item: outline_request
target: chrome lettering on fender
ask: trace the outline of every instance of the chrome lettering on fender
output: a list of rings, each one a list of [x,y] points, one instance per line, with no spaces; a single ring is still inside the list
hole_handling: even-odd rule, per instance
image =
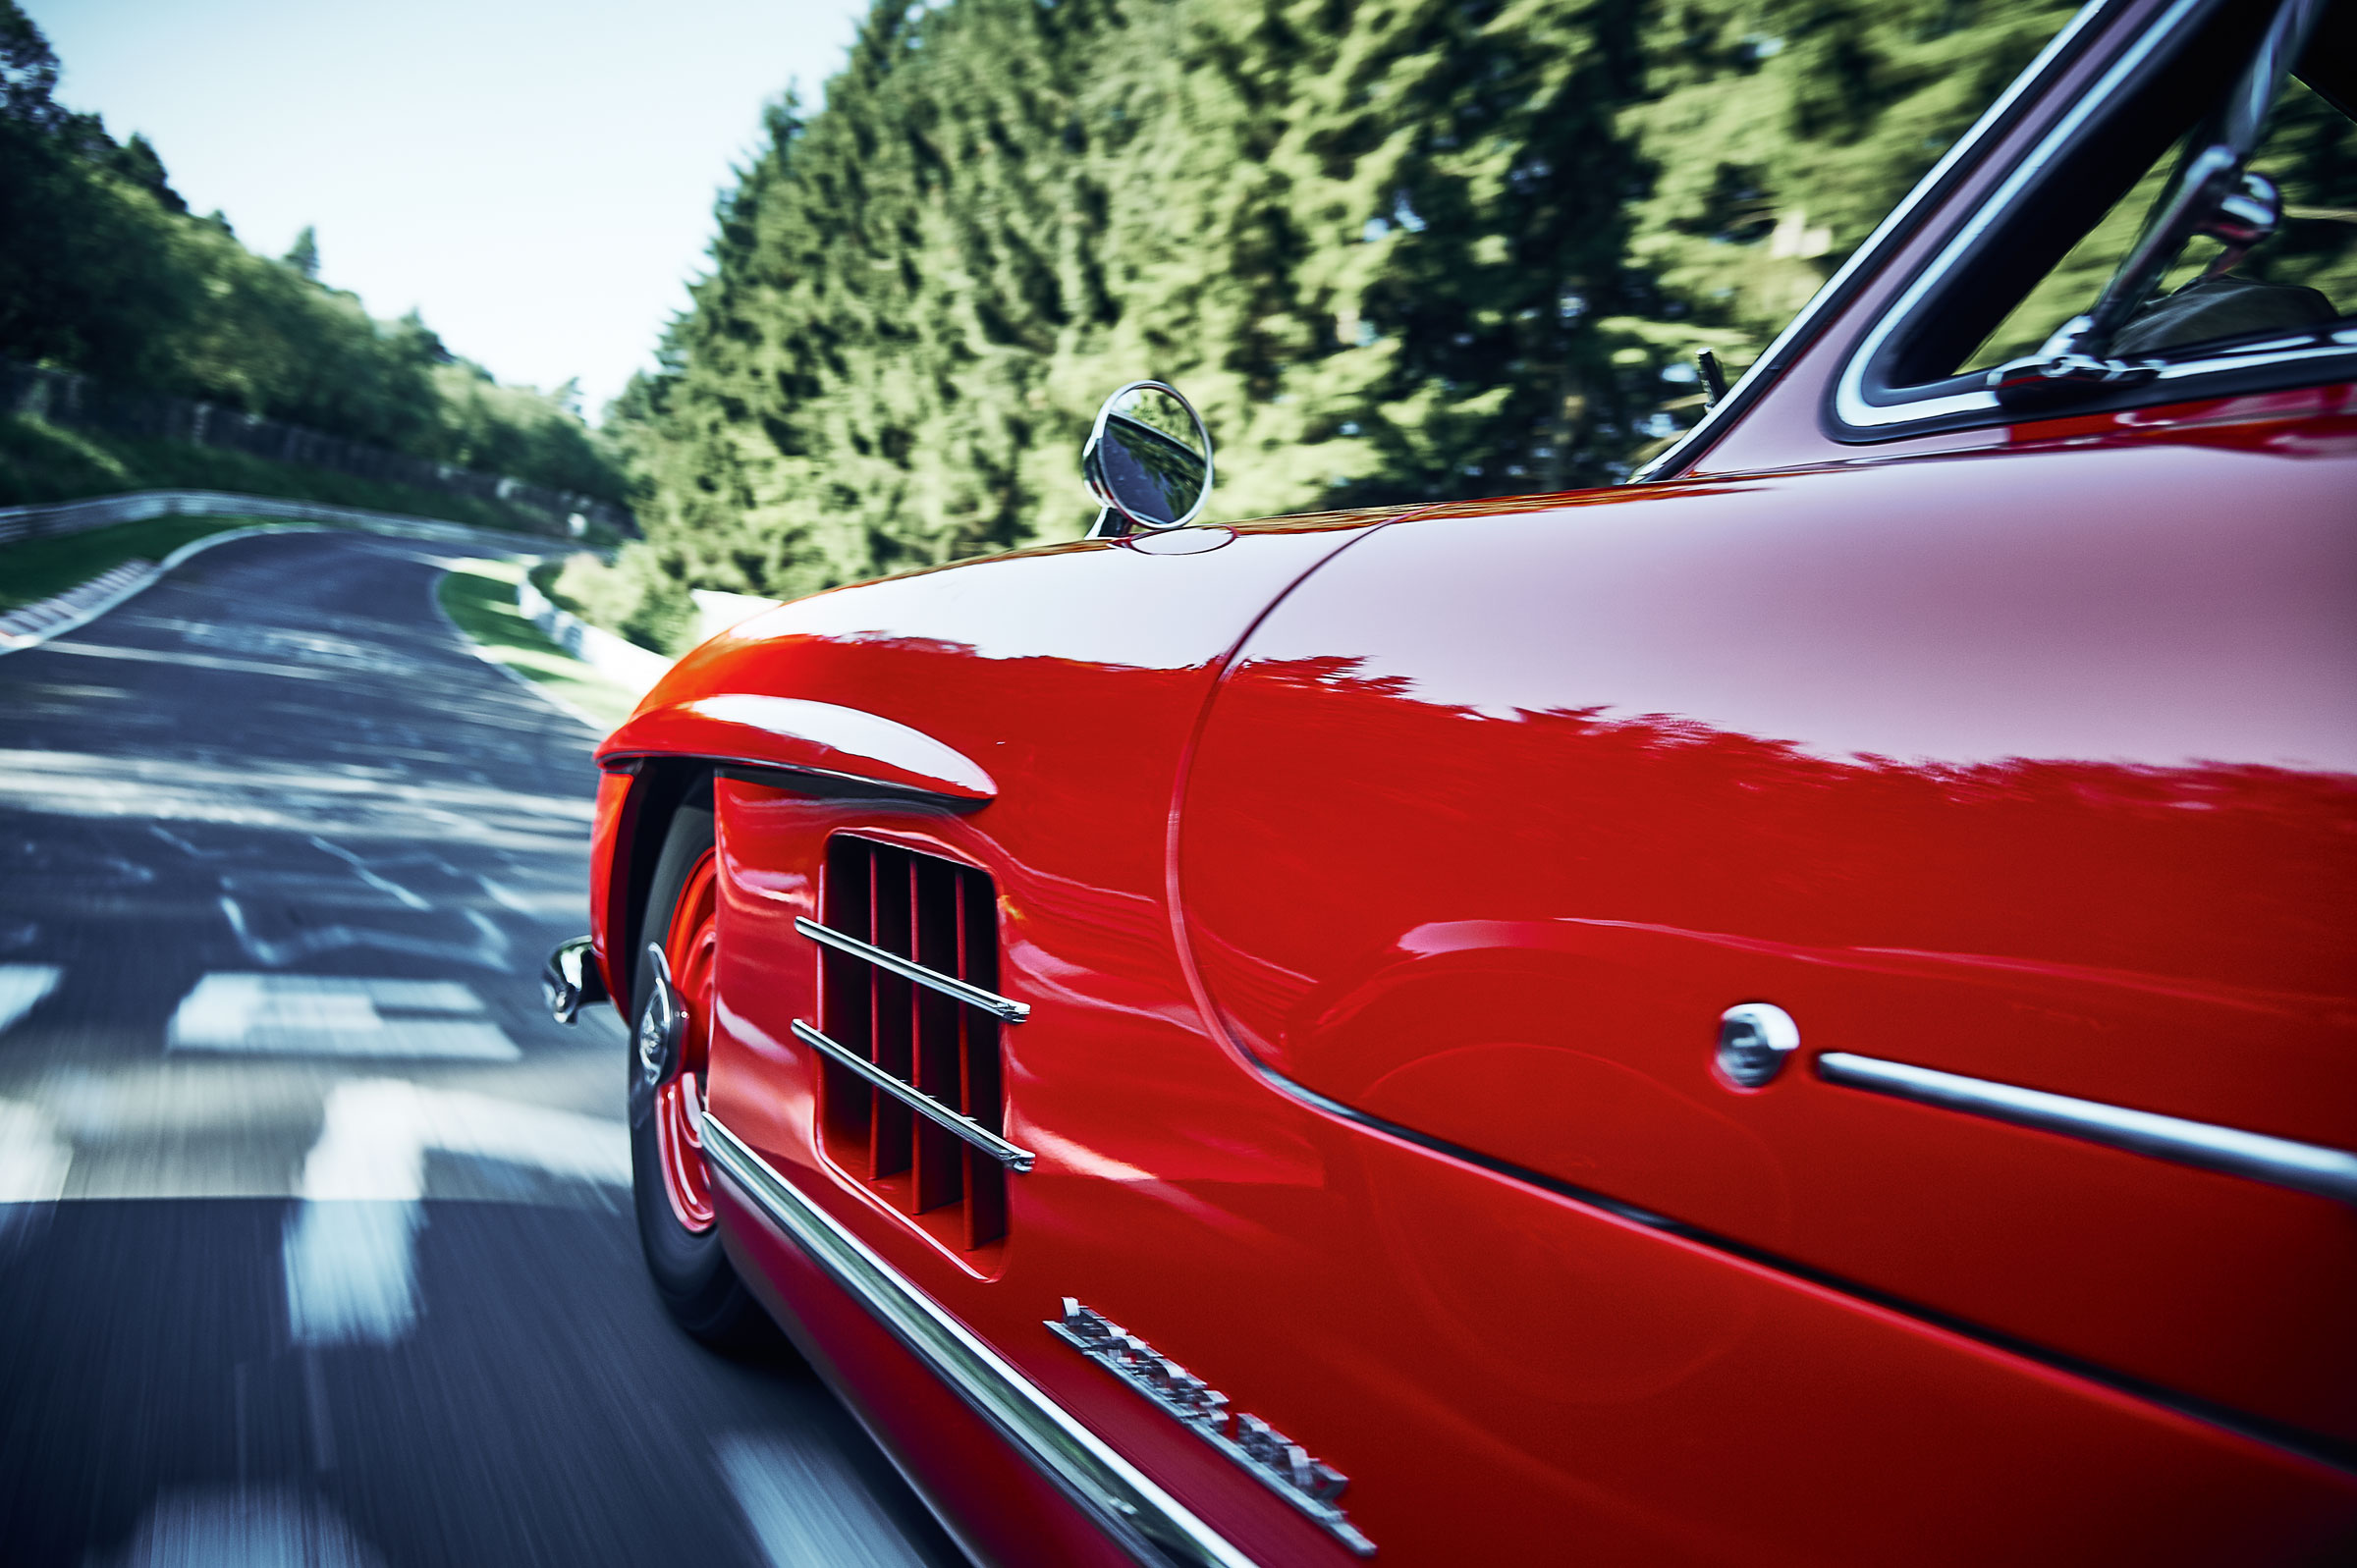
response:
[[[1228,1411],[1228,1397],[1109,1320],[1069,1297],[1062,1300],[1063,1318],[1045,1323],[1052,1332],[1109,1371],[1222,1452],[1361,1557],[1374,1554],[1375,1544],[1353,1527],[1336,1502],[1346,1487],[1348,1479],[1256,1417]]]

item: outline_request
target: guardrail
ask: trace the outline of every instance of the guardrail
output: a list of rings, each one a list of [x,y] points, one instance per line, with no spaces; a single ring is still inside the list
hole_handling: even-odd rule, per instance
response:
[[[405,536],[502,549],[531,548],[542,544],[545,536],[481,529],[436,519],[323,504],[200,490],[148,490],[83,500],[0,508],[0,545],[24,539],[66,535],[108,525],[169,515],[225,515],[353,525]]]
[[[527,577],[518,585],[518,610],[557,645],[641,696],[671,669],[675,661],[587,622],[549,600]]]
[[[549,599],[528,577],[519,585],[518,604],[521,613],[559,646],[642,695],[677,662],[585,622]],[[781,601],[750,595],[698,589],[691,591],[699,613],[698,640],[702,640],[756,614],[777,607]]]

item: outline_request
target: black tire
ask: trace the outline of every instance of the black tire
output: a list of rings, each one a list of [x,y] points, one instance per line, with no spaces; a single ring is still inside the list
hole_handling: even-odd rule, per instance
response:
[[[698,1233],[687,1228],[675,1212],[665,1190],[652,1115],[632,1126],[633,1204],[638,1232],[652,1283],[667,1312],[688,1334],[711,1347],[735,1354],[774,1351],[784,1343],[782,1335],[740,1279],[725,1251],[717,1225]],[[646,945],[662,942],[690,870],[715,842],[710,805],[691,801],[679,807],[670,823],[639,927],[640,944],[633,972],[630,1045],[626,1053],[626,1069],[636,1072],[638,1028],[652,1001],[655,972]]]

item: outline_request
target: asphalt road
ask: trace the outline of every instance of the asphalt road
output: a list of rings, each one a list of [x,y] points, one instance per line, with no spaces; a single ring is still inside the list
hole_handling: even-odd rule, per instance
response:
[[[567,1031],[539,1011],[536,970],[551,944],[585,928],[585,843],[593,780],[590,732],[468,651],[431,602],[438,566],[427,548],[319,533],[233,541],[65,639],[0,659],[0,1558],[11,1564],[951,1564],[958,1555],[844,1409],[787,1353],[748,1363],[720,1359],[675,1332],[646,1285],[629,1214],[620,1024],[603,1008]]]

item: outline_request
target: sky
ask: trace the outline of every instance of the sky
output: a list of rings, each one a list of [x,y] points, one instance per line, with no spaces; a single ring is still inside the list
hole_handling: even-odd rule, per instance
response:
[[[193,211],[222,210],[249,248],[280,256],[306,223],[316,227],[323,282],[356,292],[373,315],[392,318],[415,307],[449,347],[508,381],[552,388],[577,376],[591,417],[651,358],[662,326],[686,303],[685,284],[703,269],[715,198],[757,144],[762,104],[795,81],[809,107],[841,66],[868,0],[20,0],[61,58],[60,101],[101,114],[116,138],[144,132]]]

